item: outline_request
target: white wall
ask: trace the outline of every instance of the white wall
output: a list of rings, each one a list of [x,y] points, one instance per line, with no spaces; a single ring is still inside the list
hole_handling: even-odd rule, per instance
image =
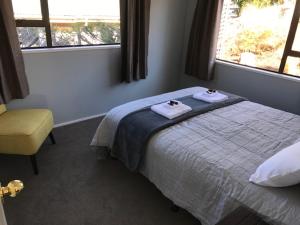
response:
[[[300,78],[290,78],[274,73],[249,68],[227,63],[217,62],[215,73],[215,80],[210,82],[204,82],[184,74],[184,68],[186,51],[188,40],[194,9],[196,4],[196,0],[189,0],[187,5],[185,34],[183,46],[184,50],[182,64],[180,82],[180,88],[201,85],[199,86],[204,86],[223,90],[237,94],[248,98],[249,100],[263,104],[276,108],[298,114],[300,115]]]
[[[181,88],[199,85],[222,90],[234,93],[246,97],[252,101],[300,115],[300,79],[295,78],[283,77],[281,75],[253,69],[249,68],[245,68],[226,63],[218,62],[216,65],[215,80],[211,82],[203,82],[186,75],[182,75],[181,80]]]
[[[149,75],[147,79],[129,84],[119,83],[120,59],[120,48],[95,48],[87,50],[79,49],[68,51],[63,50],[55,51],[40,51],[24,53],[25,64],[31,90],[31,94],[24,100],[16,100],[9,104],[9,108],[40,107],[50,108],[54,113],[56,123],[61,123],[104,113],[113,107],[131,100],[153,95],[180,88],[199,85],[207,86],[232,92],[246,97],[253,101],[265,104],[273,107],[300,114],[300,82],[292,79],[285,79],[271,75],[269,73],[218,63],[216,70],[216,80],[212,82],[201,82],[184,74],[185,54],[196,0],[183,1],[179,0],[152,0],[149,45]]]
[[[31,93],[25,100],[17,100],[10,103],[8,108],[41,107],[46,107],[51,109],[54,113],[56,123],[62,123],[107,112],[112,107],[131,100],[153,95],[176,89],[178,85],[178,80],[182,56],[182,47],[185,23],[185,1],[179,0],[152,0],[151,11],[149,46],[149,74],[147,79],[129,84],[119,83],[120,72],[120,48],[95,48],[88,50],[79,49],[71,51],[57,50],[59,51],[46,51],[24,52],[25,65],[30,87]]]

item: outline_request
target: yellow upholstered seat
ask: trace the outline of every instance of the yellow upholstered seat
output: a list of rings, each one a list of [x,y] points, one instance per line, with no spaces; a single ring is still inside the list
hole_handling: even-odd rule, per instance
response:
[[[25,155],[29,155],[30,157],[35,174],[38,174],[38,169],[35,155],[38,151],[40,147],[45,140],[49,134],[53,144],[55,144],[54,137],[52,133],[53,125],[53,120],[52,111],[45,109],[35,109],[13,110],[7,111],[5,105],[0,105],[0,153],[6,154]]]
[[[28,155],[32,155],[36,154],[39,149],[41,145],[45,140],[53,128],[53,120],[52,111],[45,109],[26,109],[22,110],[16,110],[6,111],[0,114],[0,153],[9,154]]]
[[[3,103],[1,106],[0,104],[0,115],[5,112],[6,112],[6,107]]]

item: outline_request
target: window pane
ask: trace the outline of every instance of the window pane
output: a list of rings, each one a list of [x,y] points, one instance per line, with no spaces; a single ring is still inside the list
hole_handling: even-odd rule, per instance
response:
[[[290,74],[296,76],[300,76],[300,58],[292,57],[288,57],[286,65],[284,71],[284,73]]]
[[[247,1],[225,0],[223,10],[221,28],[219,37],[217,57],[224,60],[269,70],[278,71],[280,64],[295,6],[296,0],[275,0],[257,1],[253,0]],[[237,1],[237,5],[233,3]]]
[[[63,0],[48,0],[52,35],[53,46],[80,45],[107,44],[120,43],[120,27],[119,4],[119,0],[87,0],[83,1]]]
[[[45,30],[44,28],[36,27],[17,27],[17,31],[20,43],[21,48],[36,47],[45,47],[46,45],[46,39]]]
[[[14,15],[16,19],[21,19],[36,20],[40,20],[42,19],[40,3],[40,0],[12,0],[13,7],[14,11]]]
[[[293,45],[292,50],[299,51],[300,51],[300,22],[299,20],[299,25],[298,25],[296,34]]]

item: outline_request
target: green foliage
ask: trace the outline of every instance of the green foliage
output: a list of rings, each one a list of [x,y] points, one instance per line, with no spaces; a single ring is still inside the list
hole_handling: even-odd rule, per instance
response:
[[[52,38],[55,45],[61,46],[68,45],[72,45],[99,44],[99,43],[103,44],[120,43],[120,23],[96,22],[90,22],[87,24],[80,22],[81,23],[61,24],[52,24]]]
[[[252,0],[252,4],[253,4],[258,7],[260,8],[265,7],[271,6],[277,4],[283,4],[284,2],[284,0]]]
[[[247,7],[246,6],[249,2],[249,0],[233,0],[233,2],[237,5],[239,9],[238,14],[240,15],[243,8]]]
[[[260,29],[262,30],[256,29],[245,29],[238,34],[236,39],[235,44],[234,54],[238,54],[239,55],[244,52],[250,52],[255,54],[256,55],[262,55],[268,52],[273,52],[277,50],[280,46],[284,45],[285,41],[284,37],[280,35],[269,29]]]
[[[119,43],[120,41],[120,24],[114,23],[100,23],[97,25],[97,29],[100,30],[101,35],[101,39],[103,43]]]
[[[276,4],[283,4],[284,2],[284,0],[231,0],[239,7],[238,14],[240,15],[243,9],[249,4],[253,5],[260,8],[267,7]]]

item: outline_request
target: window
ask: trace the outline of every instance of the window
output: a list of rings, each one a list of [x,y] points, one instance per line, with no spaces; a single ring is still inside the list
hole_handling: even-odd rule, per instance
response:
[[[80,1],[68,0],[12,0],[16,22],[17,30],[21,48],[54,47],[97,45],[117,44],[120,43],[120,27],[119,0],[84,0]]]
[[[244,65],[294,76],[300,77],[300,23],[299,19],[300,15],[300,0],[265,0],[261,1],[255,0],[225,0],[223,8],[221,24],[218,43],[217,57],[218,59]]]

